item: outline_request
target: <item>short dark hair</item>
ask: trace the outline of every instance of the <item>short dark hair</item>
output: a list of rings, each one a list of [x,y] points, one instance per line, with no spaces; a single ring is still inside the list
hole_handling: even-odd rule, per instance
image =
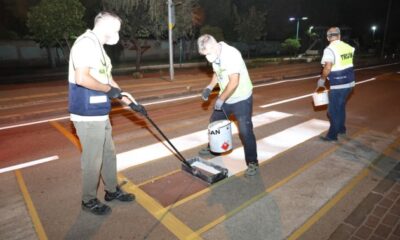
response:
[[[119,21],[122,25],[122,19],[116,14],[110,11],[103,11],[99,13],[98,13],[95,18],[94,21],[94,25],[95,25],[102,19],[107,18],[105,17],[110,17],[115,19]]]

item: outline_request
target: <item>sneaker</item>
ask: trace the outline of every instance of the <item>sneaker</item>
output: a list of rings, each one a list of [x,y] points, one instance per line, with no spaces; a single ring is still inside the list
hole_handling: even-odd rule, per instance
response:
[[[116,199],[123,202],[130,202],[134,200],[135,198],[135,196],[134,195],[130,193],[126,193],[124,192],[117,186],[115,192],[110,192],[106,190],[105,192],[106,192],[104,199],[107,201],[111,201],[115,199]]]
[[[82,201],[82,210],[92,213],[96,215],[105,215],[111,212],[111,208],[107,205],[102,203],[96,198],[95,198],[93,199],[92,199],[87,202]]]
[[[255,163],[249,163],[248,167],[245,172],[245,176],[253,176],[257,174],[258,172],[259,166]]]
[[[325,142],[336,142],[339,140],[337,139],[332,139],[325,136],[320,136],[320,139]]]

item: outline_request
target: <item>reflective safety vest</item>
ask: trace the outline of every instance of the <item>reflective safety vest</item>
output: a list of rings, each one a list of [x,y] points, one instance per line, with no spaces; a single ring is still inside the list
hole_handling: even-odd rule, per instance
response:
[[[70,113],[82,116],[101,116],[108,115],[111,109],[111,101],[104,92],[89,89],[70,81],[69,84],[69,111]],[[98,48],[100,58],[98,62],[98,67],[90,69],[90,74],[96,78],[97,80],[101,79],[100,83],[101,82],[107,84],[109,81],[111,69],[111,65],[110,61],[103,48],[98,41],[93,33],[88,31],[77,39],[74,45],[82,39],[87,38],[91,40],[96,48]],[[72,48],[71,52],[70,63],[70,67],[73,67],[75,74],[75,68],[72,56],[72,52],[74,49]]]
[[[334,62],[330,73],[328,77],[331,86],[346,84],[352,83],[355,80],[353,66],[353,57],[355,49],[343,41],[338,40],[331,43],[327,48],[333,52],[334,56]]]
[[[230,81],[229,76],[228,68],[233,64],[238,68],[235,69],[240,76],[239,83],[237,87],[230,97],[225,102],[229,104],[239,101],[247,99],[252,93],[253,85],[250,78],[247,68],[243,59],[239,51],[233,47],[228,45],[224,42],[220,42],[222,47],[221,54],[219,61],[221,62],[215,62],[212,64],[215,75],[216,74],[220,90],[219,95],[221,95]]]

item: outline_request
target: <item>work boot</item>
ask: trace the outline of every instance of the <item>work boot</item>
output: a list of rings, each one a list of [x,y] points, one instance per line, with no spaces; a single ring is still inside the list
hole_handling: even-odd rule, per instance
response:
[[[258,172],[259,166],[255,163],[250,163],[249,162],[248,167],[245,172],[245,176],[255,176]]]
[[[116,199],[123,202],[130,202],[134,200],[135,198],[135,196],[134,195],[130,193],[126,193],[124,192],[117,186],[115,192],[110,192],[106,190],[105,191],[106,193],[104,199],[107,201],[111,201],[115,199]]]
[[[92,213],[96,215],[105,215],[111,212],[111,208],[107,205],[102,203],[96,198],[95,198],[86,202],[82,201],[82,210]]]

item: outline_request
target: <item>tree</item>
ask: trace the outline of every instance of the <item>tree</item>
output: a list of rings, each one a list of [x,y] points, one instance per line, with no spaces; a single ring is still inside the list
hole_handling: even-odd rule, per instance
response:
[[[168,11],[166,1],[154,0],[103,0],[103,9],[115,11],[124,21],[124,23],[121,30],[122,40],[124,47],[137,51],[136,66],[136,71],[139,73],[142,56],[149,48],[146,44],[146,40],[150,38],[161,39],[165,38],[167,31],[168,24],[167,19],[167,15]],[[192,12],[195,6],[197,0],[184,0],[178,5],[176,5],[176,22],[175,26],[176,32],[175,37],[182,37],[193,33]]]
[[[281,45],[282,49],[286,52],[287,52],[292,55],[295,55],[300,47],[301,47],[301,45],[298,39],[291,38],[287,38]]]
[[[238,12],[236,7],[234,13],[236,20],[236,25],[234,29],[238,34],[238,40],[244,42],[248,44],[256,40],[258,40],[264,35],[264,31],[266,24],[266,19],[267,11],[256,11],[256,7],[252,6],[247,13],[241,16]],[[248,46],[248,57],[250,57],[250,49]]]
[[[200,29],[200,33],[201,35],[205,34],[209,34],[213,36],[217,41],[223,41],[224,39],[223,30],[221,28],[213,26],[205,25]]]
[[[55,64],[51,55],[50,47],[60,47],[64,53],[64,57],[68,56],[71,44],[70,41],[74,39],[84,31],[85,25],[82,19],[84,14],[85,9],[79,0],[65,0],[61,1],[57,0],[42,0],[39,4],[31,8],[28,14],[27,25],[34,38],[40,45],[40,47],[46,47],[50,61],[54,68]],[[68,47],[68,51],[66,51],[66,47]]]

